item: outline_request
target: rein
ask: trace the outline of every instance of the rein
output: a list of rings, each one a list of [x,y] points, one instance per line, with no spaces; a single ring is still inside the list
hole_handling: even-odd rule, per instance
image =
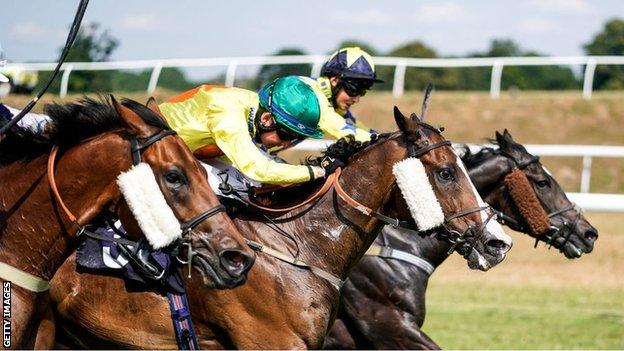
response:
[[[337,195],[350,206],[363,214],[377,219],[387,224],[408,229],[416,229],[410,222],[389,217],[362,204],[351,197],[344,189],[340,183],[341,168],[339,167],[327,179],[323,185],[317,192],[301,203],[287,208],[277,209],[262,206],[237,196],[247,204],[257,209],[272,213],[281,213],[303,207],[324,195],[333,187]],[[248,246],[256,251],[263,252],[282,261],[310,270],[314,274],[328,281],[339,290],[344,283],[340,278],[320,268],[308,264],[296,258],[267,247],[257,241],[247,240]],[[414,255],[390,248],[382,248],[373,245],[366,254],[400,259],[416,265],[429,274],[435,269],[427,262]],[[446,140],[418,149],[408,150],[408,157],[419,157],[437,148],[452,145],[450,141]],[[445,219],[445,225],[452,220],[486,209],[486,207],[477,207],[456,213]],[[469,228],[463,233],[457,233],[458,237],[454,239],[450,237],[444,239],[450,240],[453,246],[451,252],[456,246],[465,243],[464,236],[473,229]],[[451,234],[457,232],[446,229]],[[486,226],[487,220],[480,231]],[[488,220],[492,218],[493,214]]]
[[[139,247],[138,243],[127,239],[106,237],[88,230],[86,225],[82,225],[65,203],[58,189],[55,178],[55,167],[59,146],[55,145],[49,154],[47,166],[47,176],[50,188],[57,203],[61,208],[67,217],[77,228],[76,238],[84,234],[99,241],[111,241],[116,243],[125,248],[127,252],[132,253],[137,250],[129,250],[126,246]],[[2,262],[0,262],[0,278],[11,281],[15,284],[25,289],[35,292],[42,292],[48,290],[49,281],[26,272]],[[165,137],[177,134],[173,130],[165,129],[147,138],[143,143],[139,143],[135,138],[131,139],[133,164],[136,165],[141,162],[141,152],[153,144]],[[198,215],[190,220],[181,224],[182,233],[182,237],[186,236],[197,226],[208,218],[220,212],[226,212],[225,206],[220,204]],[[188,264],[190,265],[194,256],[190,242],[180,244],[188,246]],[[154,275],[148,267],[140,264],[142,261],[138,256],[136,261],[141,269],[150,276]]]
[[[65,204],[58,190],[55,179],[55,165],[56,157],[59,147],[55,145],[50,154],[48,160],[48,170],[47,174],[49,183],[56,200],[59,204],[67,216],[79,229],[77,236],[84,234],[99,240],[103,240],[112,241],[126,245],[136,246],[136,242],[131,241],[121,238],[110,238],[98,235],[87,230],[85,226],[81,225],[77,219]],[[168,136],[176,135],[176,131],[169,129],[164,129],[148,138],[141,144],[134,136],[131,140],[131,152],[133,163],[136,167],[141,161],[141,153],[155,143]],[[181,224],[182,234],[183,237],[189,234],[191,230],[210,217],[220,212],[225,212],[225,206],[220,204],[198,215],[190,220]]]

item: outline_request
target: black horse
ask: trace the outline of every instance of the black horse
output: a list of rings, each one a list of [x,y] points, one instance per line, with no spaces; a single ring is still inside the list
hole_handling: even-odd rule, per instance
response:
[[[449,244],[405,230],[386,226],[375,242],[379,249],[373,253],[378,256],[365,256],[350,274],[341,297],[341,306],[335,323],[326,340],[325,347],[331,349],[355,348],[360,349],[440,349],[421,329],[425,316],[425,295],[429,277],[433,270],[449,256]],[[462,158],[468,169],[469,176],[486,202],[499,212],[499,220],[513,229],[526,233],[557,248],[568,258],[578,258],[584,253],[590,253],[598,234],[575,205],[569,201],[564,192],[548,171],[541,164],[538,158],[528,153],[522,145],[515,142],[506,130],[501,134],[496,132],[497,149],[485,148],[474,154],[467,150]],[[532,231],[528,222],[509,192],[506,177],[515,168],[523,172],[550,222],[551,229],[540,235]]]

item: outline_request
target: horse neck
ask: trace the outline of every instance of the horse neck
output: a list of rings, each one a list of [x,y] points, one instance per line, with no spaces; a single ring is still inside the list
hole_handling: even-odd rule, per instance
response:
[[[6,217],[5,226],[1,227],[0,260],[24,271],[49,280],[73,249],[77,229],[54,199],[46,176],[48,154],[24,163],[16,163],[0,168],[0,178],[4,186],[0,189],[0,214]],[[117,134],[108,133],[75,146],[57,156],[56,174],[55,179],[62,198],[70,210],[78,219],[81,224],[87,224],[99,214],[104,206],[120,196],[115,180],[120,171],[130,167],[129,144]]]
[[[302,217],[304,227],[311,228],[297,236],[302,243],[301,248],[306,251],[311,260],[317,261],[319,265],[340,276],[344,277],[350,268],[354,266],[374,240],[380,228],[379,222],[374,218],[364,215],[341,200],[335,192],[330,191],[315,208]],[[393,141],[382,141],[353,157],[353,161],[344,170],[339,181],[346,193],[361,204],[374,210],[381,211],[387,201],[394,183],[394,177],[392,173],[392,165],[402,158],[393,159]]]
[[[470,178],[478,192],[485,200],[491,192],[496,191],[503,179],[503,177],[511,171],[511,167],[506,157],[497,153],[493,153],[482,162],[470,165],[467,169]],[[490,203],[493,207],[497,204]]]

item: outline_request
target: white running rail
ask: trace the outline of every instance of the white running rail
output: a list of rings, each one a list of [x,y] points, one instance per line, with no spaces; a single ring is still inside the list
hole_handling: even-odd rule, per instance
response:
[[[449,67],[492,67],[490,91],[491,98],[496,98],[500,96],[502,72],[505,66],[567,65],[585,65],[583,89],[583,97],[587,99],[592,97],[594,73],[597,65],[624,65],[624,56],[553,56],[531,57],[495,57],[473,58],[440,58],[430,59],[420,58],[386,57],[374,57],[375,63],[379,66],[391,66],[395,67],[393,86],[393,96],[398,97],[404,93],[405,70],[410,67],[420,68]],[[157,85],[162,68],[169,67],[187,68],[192,67],[226,67],[225,86],[234,86],[237,68],[241,66],[256,66],[268,64],[311,64],[312,68],[310,73],[313,77],[319,75],[322,65],[329,56],[323,55],[300,55],[298,56],[266,56],[178,59],[123,61],[97,62],[67,62],[61,67],[63,71],[60,94],[63,98],[67,93],[67,89],[71,72],[81,70],[153,69],[147,88],[148,93],[153,92]],[[42,71],[52,71],[57,63],[9,63],[6,68],[21,68],[25,70]]]

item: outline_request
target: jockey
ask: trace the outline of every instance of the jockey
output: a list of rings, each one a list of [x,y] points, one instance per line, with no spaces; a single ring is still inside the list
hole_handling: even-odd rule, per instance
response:
[[[350,111],[350,107],[359,101],[360,97],[364,96],[374,83],[383,81],[376,78],[375,67],[371,56],[358,47],[349,47],[335,51],[321,69],[321,76],[315,80],[316,86],[325,96],[327,104],[332,111],[321,115],[320,128],[327,134],[337,139],[350,134],[354,135],[356,140],[363,141],[369,140],[371,135],[376,132],[360,123]]]
[[[299,77],[291,76],[277,79],[261,88],[258,93],[242,89],[203,85],[183,93],[158,106],[170,125],[186,143],[197,158],[205,160],[221,156],[225,156],[228,162],[245,176],[258,183],[273,184],[288,184],[305,182],[326,176],[322,167],[286,164],[277,162],[270,157],[267,150],[276,147],[285,148],[291,146],[294,140],[308,137],[321,138],[323,134],[319,128],[320,108],[317,94]]]

